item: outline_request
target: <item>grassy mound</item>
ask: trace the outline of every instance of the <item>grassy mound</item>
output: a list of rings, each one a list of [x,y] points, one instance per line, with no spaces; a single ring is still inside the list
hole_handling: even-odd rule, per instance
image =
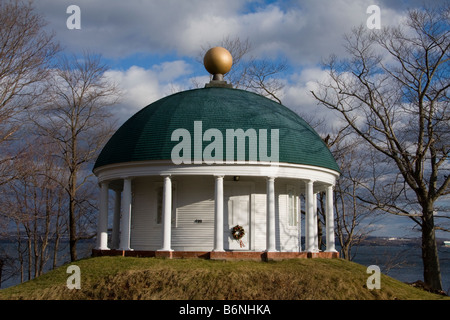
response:
[[[68,290],[66,283],[69,275],[66,268],[70,265],[63,266],[31,281],[9,288],[0,290],[0,299],[43,299],[47,300],[68,299],[104,300],[109,299],[134,300],[152,299],[171,300],[206,300],[231,299],[238,300],[251,299],[272,300],[323,299],[352,300],[381,299],[385,300],[398,299],[448,299],[450,298],[429,293],[381,274],[381,289],[369,290],[365,284],[369,275],[365,266],[339,259],[304,259],[269,262],[243,261],[217,261],[197,259],[175,259],[171,260],[150,258],[114,257],[98,257],[80,260],[73,264],[79,266],[81,273],[81,289]]]

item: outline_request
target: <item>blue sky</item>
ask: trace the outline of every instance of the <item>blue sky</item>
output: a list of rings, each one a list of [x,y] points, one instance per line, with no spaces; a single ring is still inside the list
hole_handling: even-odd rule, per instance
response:
[[[379,6],[382,27],[398,23],[403,19],[405,10],[420,6],[424,1],[352,0],[303,0],[293,1],[235,0],[130,0],[126,1],[112,0],[34,0],[34,6],[49,24],[47,28],[55,33],[56,38],[68,54],[79,54],[86,50],[100,54],[111,68],[108,75],[122,87],[124,95],[122,102],[113,109],[120,123],[147,105],[175,91],[189,89],[193,79],[200,83],[209,81],[209,75],[197,59],[203,46],[218,44],[225,37],[238,37],[242,40],[248,39],[252,45],[251,55],[272,59],[285,58],[290,66],[284,77],[285,86],[280,96],[283,104],[302,115],[311,115],[326,119],[331,126],[337,118],[324,107],[319,107],[309,93],[315,86],[315,82],[325,76],[320,67],[321,60],[332,54],[343,55],[343,35],[356,26],[365,25],[370,15],[366,11],[371,4]],[[418,236],[418,232],[410,232],[412,225],[407,218],[387,217],[378,223],[382,227],[378,233],[387,236]],[[77,5],[81,10],[81,30],[69,30],[65,23],[70,16],[66,11],[70,5]]]

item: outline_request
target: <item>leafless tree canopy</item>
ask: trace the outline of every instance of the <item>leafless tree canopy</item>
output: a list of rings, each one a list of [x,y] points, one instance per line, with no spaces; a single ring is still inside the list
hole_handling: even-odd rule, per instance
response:
[[[17,249],[17,258],[18,262],[14,265],[19,268],[15,273],[20,274],[22,281],[29,280],[42,274],[46,263],[51,260],[54,267],[57,263],[60,240],[67,226],[65,213],[67,209],[64,192],[57,182],[62,179],[65,173],[52,155],[52,150],[48,149],[49,145],[35,139],[17,158],[14,163],[13,172],[15,179],[1,188],[3,212],[3,219],[7,219],[14,228],[15,232],[14,243]]]
[[[58,46],[53,40],[53,36],[43,31],[45,23],[41,17],[35,14],[30,4],[25,5],[18,1],[0,2],[0,119],[2,123],[14,117],[22,111],[32,106],[33,100],[42,93],[43,86],[39,84],[48,76],[50,60],[58,51]],[[0,141],[6,139],[13,131],[8,131],[1,134]]]
[[[51,84],[47,102],[34,117],[34,122],[39,130],[39,134],[43,136],[54,145],[54,156],[60,159],[60,164],[67,172],[67,178],[58,182],[68,195],[70,253],[72,262],[77,259],[76,248],[76,243],[82,236],[77,230],[77,225],[83,220],[85,199],[80,195],[92,175],[87,166],[92,164],[101,149],[115,130],[115,123],[112,118],[110,107],[118,101],[120,91],[116,84],[107,79],[105,75],[107,68],[101,61],[101,57],[90,53],[86,53],[81,57],[61,57],[50,79]]]
[[[38,104],[38,99],[46,89],[43,82],[47,77],[51,59],[57,54],[59,47],[53,40],[53,35],[43,31],[46,22],[33,11],[31,4],[25,4],[20,1],[1,1],[0,7],[0,139],[1,154],[0,159],[0,184],[10,181],[11,162],[15,157],[15,153],[10,151],[5,143],[14,139],[23,122],[25,111]]]
[[[375,207],[391,213],[409,216],[421,227],[425,282],[437,290],[441,290],[440,270],[435,237],[435,218],[436,203],[441,197],[449,194],[450,177],[448,163],[450,147],[449,79],[450,75],[449,7],[410,11],[404,25],[371,31],[364,26],[356,28],[344,39],[349,58],[340,60],[332,56],[326,63],[330,81],[322,83],[320,91],[311,92],[320,103],[340,114],[342,118],[359,137],[379,154],[376,178],[365,186],[371,195],[363,200]],[[448,216],[444,211],[438,215]]]

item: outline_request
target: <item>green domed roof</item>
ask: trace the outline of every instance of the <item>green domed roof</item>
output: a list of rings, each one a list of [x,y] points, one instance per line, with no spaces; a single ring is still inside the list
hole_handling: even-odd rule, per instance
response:
[[[194,121],[201,121],[203,133],[209,128],[219,129],[223,136],[224,144],[223,154],[225,158],[225,138],[227,129],[241,130],[255,129],[257,133],[261,129],[267,129],[267,154],[270,155],[271,129],[279,129],[279,162],[317,166],[330,169],[339,172],[339,168],[328,148],[316,132],[300,117],[288,108],[258,94],[238,89],[215,87],[211,87],[180,92],[161,99],[149,105],[138,112],[122,125],[106,144],[94,165],[94,169],[105,165],[136,161],[157,160],[171,160],[171,151],[180,141],[171,141],[171,137],[174,130],[182,128],[187,129],[192,135],[192,144],[194,144]],[[203,149],[212,142],[203,141]],[[194,145],[192,151],[192,161],[194,154]],[[248,149],[245,156],[248,161]]]

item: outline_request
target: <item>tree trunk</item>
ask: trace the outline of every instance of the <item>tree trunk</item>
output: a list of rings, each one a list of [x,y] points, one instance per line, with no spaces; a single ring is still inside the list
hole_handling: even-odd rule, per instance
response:
[[[59,223],[60,215],[61,201],[61,197],[58,197],[58,213],[56,217],[55,226],[55,240],[53,252],[53,262],[52,269],[55,269],[57,265],[57,260],[59,244],[60,236],[60,230]]]
[[[431,287],[434,291],[442,291],[442,285],[439,260],[435,235],[434,219],[433,214],[433,210],[428,209],[424,209],[422,219],[422,251],[424,282]]]
[[[342,257],[342,258],[349,261],[351,260],[350,257],[350,250],[349,243],[346,242],[344,246],[343,245],[341,249]]]
[[[27,232],[28,240],[27,239],[28,251],[28,279],[26,280],[31,280],[32,278],[32,266],[33,262],[32,255],[32,240],[31,236],[29,232]]]
[[[1,289],[2,277],[2,272],[4,263],[2,259],[0,257],[0,287]]]
[[[77,260],[77,256],[76,243],[77,242],[76,229],[75,207],[75,201],[72,196],[70,196],[69,215],[69,240],[70,254],[71,260],[72,262]]]
[[[75,209],[77,189],[78,164],[79,158],[78,160],[77,135],[77,124],[79,119],[76,115],[76,108],[73,108],[72,111],[71,123],[73,124],[71,130],[70,157],[67,162],[68,162],[71,173],[69,179],[69,214],[70,236],[69,234],[71,262],[78,260],[77,259],[76,245],[77,241],[77,232],[76,227],[77,219],[75,215]]]
[[[69,240],[70,256],[72,262],[77,260],[77,252],[76,248],[77,238],[76,222],[75,209],[76,179],[76,173],[72,172],[72,173],[69,179]]]
[[[57,266],[58,258],[57,260],[58,255],[59,241],[60,237],[59,235],[59,231],[57,231],[57,235],[56,235],[54,247],[53,252],[53,258],[52,269],[55,269]]]

